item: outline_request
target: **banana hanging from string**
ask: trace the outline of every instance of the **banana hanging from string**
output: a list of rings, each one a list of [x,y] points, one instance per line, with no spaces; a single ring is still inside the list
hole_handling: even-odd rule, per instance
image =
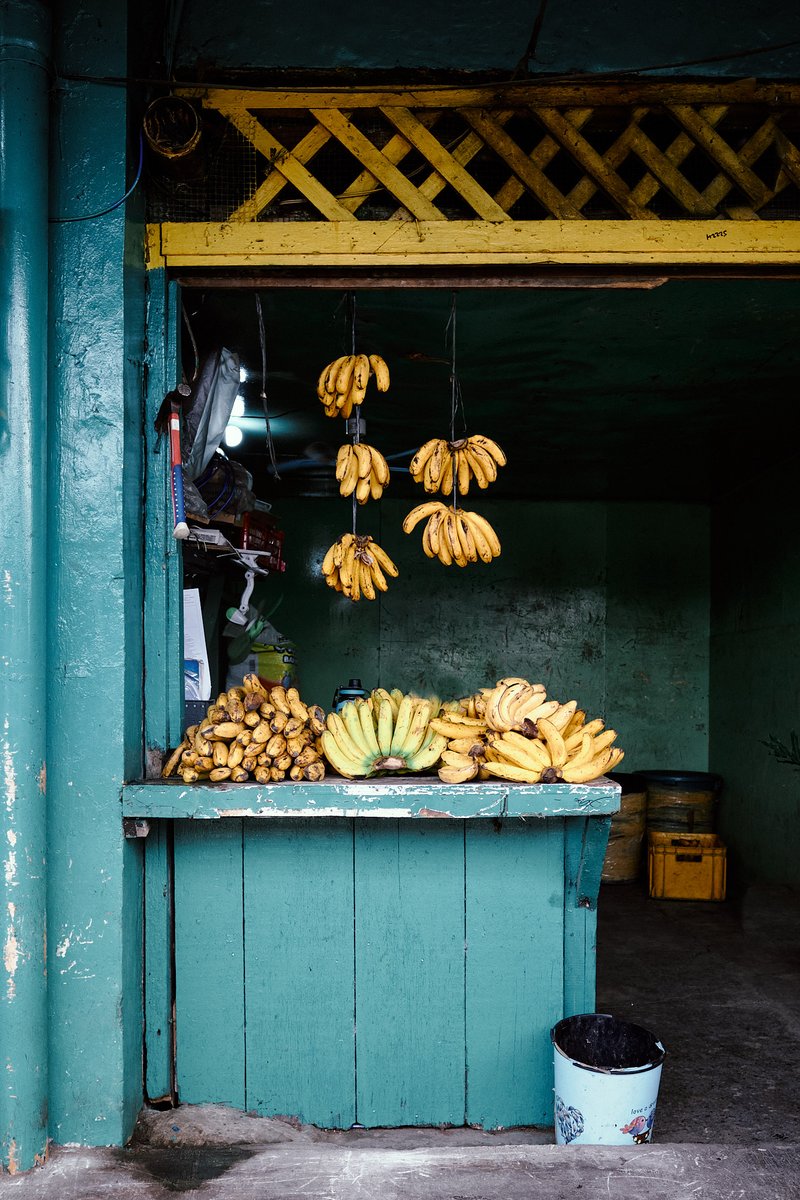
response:
[[[430,558],[438,558],[445,565],[455,564],[462,567],[480,560],[487,563],[501,554],[501,544],[491,524],[479,514],[448,506],[437,500],[431,500],[417,506],[407,515],[403,523],[403,529],[408,535],[423,519],[428,518],[423,532],[422,543],[424,553]]]
[[[457,488],[459,495],[467,495],[470,483],[473,478],[481,490],[496,480],[498,467],[505,466],[507,461],[505,453],[495,441],[483,435],[473,435],[456,441],[447,441],[443,439],[431,439],[422,446],[412,458],[409,469],[414,481],[422,484],[428,493],[440,492],[448,496]]]
[[[391,384],[388,366],[380,355],[351,354],[338,357],[326,366],[320,374],[317,385],[317,395],[323,405],[327,416],[333,418],[341,415],[345,420],[351,416],[354,408],[358,408],[364,400],[369,379],[374,376],[377,390],[385,393]]]
[[[354,601],[361,599],[375,600],[378,592],[384,592],[388,589],[387,576],[398,577],[398,569],[387,553],[368,535],[357,535],[349,532],[344,534],[329,548],[324,557],[321,572],[328,586]]]
[[[369,499],[377,500],[381,498],[384,489],[390,481],[390,471],[385,457],[375,448],[362,442],[353,444],[346,443],[339,448],[336,464],[336,478],[340,485],[340,494],[345,497],[355,493],[358,503],[363,504]]]

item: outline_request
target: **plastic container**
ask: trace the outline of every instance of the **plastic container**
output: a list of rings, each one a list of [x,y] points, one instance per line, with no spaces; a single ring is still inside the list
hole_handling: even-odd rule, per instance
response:
[[[609,841],[602,872],[602,881],[607,883],[635,881],[639,876],[642,865],[647,801],[646,782],[641,775],[628,773],[612,773],[608,777],[621,786],[620,811],[612,815]]]
[[[647,831],[712,833],[715,828],[717,799],[723,783],[722,776],[704,772],[647,770],[639,773],[645,780],[647,788]]]
[[[648,835],[648,853],[649,896],[655,899],[722,901],[726,895],[727,850],[716,834],[675,834],[655,831]]]
[[[645,1028],[606,1014],[574,1015],[559,1021],[551,1031],[554,1053],[555,1085],[555,1131],[557,1144],[626,1145],[651,1141],[662,1066],[665,1053],[663,1045]]]

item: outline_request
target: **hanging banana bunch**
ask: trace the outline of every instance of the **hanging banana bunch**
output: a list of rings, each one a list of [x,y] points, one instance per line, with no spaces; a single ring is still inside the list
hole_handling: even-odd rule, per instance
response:
[[[324,407],[326,416],[334,418],[340,415],[347,420],[355,409],[361,405],[365,397],[369,379],[374,376],[378,391],[386,392],[391,384],[388,366],[380,355],[351,354],[340,356],[324,368],[319,377],[317,387],[317,395]]]
[[[384,489],[390,481],[390,471],[385,458],[377,449],[364,443],[359,442],[354,444],[345,443],[338,451],[336,467],[336,477],[340,484],[340,494],[344,497],[354,494],[359,504],[363,504],[369,499],[377,500],[381,498]]]
[[[415,482],[422,483],[427,493],[441,492],[446,495],[452,494],[456,488],[461,496],[468,494],[471,479],[474,479],[480,489],[485,489],[496,480],[498,467],[505,466],[507,461],[505,453],[495,441],[483,435],[473,435],[456,441],[449,442],[443,439],[431,439],[419,449],[409,465],[410,473]]]
[[[446,505],[439,501],[427,501],[413,509],[404,519],[403,529],[406,534],[411,533],[418,523],[428,517],[422,537],[423,552],[430,558],[438,558],[446,567],[454,563],[461,567],[479,560],[488,563],[501,554],[501,545],[498,537],[490,523],[480,514]]]
[[[374,600],[378,592],[385,592],[388,587],[386,576],[397,577],[399,573],[397,567],[386,552],[368,535],[359,535],[348,532],[342,535],[327,551],[322,564],[322,573],[328,585],[355,602],[362,598]]]

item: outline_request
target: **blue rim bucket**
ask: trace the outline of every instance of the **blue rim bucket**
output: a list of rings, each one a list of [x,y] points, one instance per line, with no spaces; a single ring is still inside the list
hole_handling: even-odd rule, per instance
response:
[[[554,1121],[557,1144],[641,1144],[651,1141],[662,1066],[666,1051],[662,1043],[646,1028],[607,1014],[594,1013],[577,1015],[560,1020],[550,1031],[554,1050],[554,1076],[555,1080]]]

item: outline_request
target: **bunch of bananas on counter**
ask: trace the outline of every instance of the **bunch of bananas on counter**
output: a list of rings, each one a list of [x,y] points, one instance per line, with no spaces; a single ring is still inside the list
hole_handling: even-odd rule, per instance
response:
[[[575,699],[564,703],[547,699],[545,687],[516,677],[499,681],[493,689],[485,688],[475,695],[445,706],[439,717],[431,723],[433,728],[448,740],[438,775],[446,783],[461,783],[475,778],[486,779],[493,776],[524,783],[585,783],[613,770],[623,758],[623,751],[612,746],[617,736],[615,730],[607,730],[600,718],[586,722],[586,711],[578,709]]]
[[[326,366],[320,374],[317,386],[317,394],[325,409],[326,416],[333,418],[339,415],[346,419],[350,417],[354,407],[358,408],[364,400],[369,379],[374,375],[377,388],[380,392],[386,392],[390,385],[389,370],[383,358],[378,355],[351,354],[341,356]]]
[[[422,535],[423,552],[430,558],[436,557],[445,565],[455,564],[462,567],[480,560],[487,563],[501,554],[500,541],[490,523],[479,514],[448,506],[439,500],[425,502],[413,509],[403,521],[403,529],[408,535],[422,519],[429,518]]]
[[[328,761],[339,774],[347,778],[363,778],[382,772],[418,772],[432,769],[446,746],[446,738],[436,732],[432,720],[439,708],[439,700],[422,698],[395,690],[376,689],[369,697],[346,702],[338,713],[328,713],[327,726],[321,737],[322,748]]]
[[[370,536],[345,533],[331,546],[324,557],[321,570],[327,585],[354,601],[364,598],[374,601],[378,591],[385,592],[388,587],[386,576],[398,577],[398,569],[389,556]]]
[[[382,453],[372,446],[360,442],[352,444],[346,443],[340,447],[337,455],[336,470],[336,478],[340,485],[340,494],[345,497],[355,493],[358,503],[363,504],[370,498],[377,500],[381,498],[384,489],[390,479],[390,470]]]
[[[232,687],[208,707],[206,720],[188,728],[180,745],[171,753],[162,770],[163,778],[179,775],[185,783],[230,781],[236,784],[253,779],[261,785],[285,780],[320,782],[325,776],[321,736],[325,729],[325,713],[321,707],[304,705],[296,688],[275,687],[266,690],[256,674],[247,674],[241,687]]]
[[[409,471],[415,482],[422,483],[428,493],[440,492],[448,496],[457,488],[460,495],[465,495],[469,492],[470,481],[473,477],[479,488],[484,489],[497,479],[497,468],[505,465],[507,461],[505,453],[498,444],[491,439],[482,435],[474,435],[460,440],[449,442],[442,439],[431,439],[420,448],[411,461]]]

